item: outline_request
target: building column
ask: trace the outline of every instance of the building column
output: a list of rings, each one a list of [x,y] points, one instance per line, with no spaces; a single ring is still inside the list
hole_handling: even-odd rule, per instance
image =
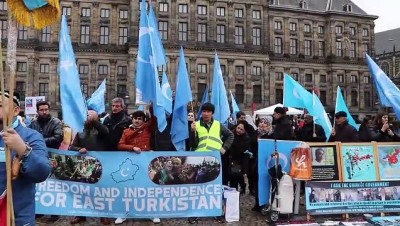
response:
[[[130,98],[130,102],[136,102],[136,63],[136,59],[137,55],[135,54],[129,54],[128,61],[128,69],[127,73],[128,73],[127,77],[127,81],[133,81],[133,86],[128,85],[128,90]]]
[[[71,31],[70,35],[71,35],[72,42],[78,43],[80,42],[80,38],[79,36],[81,32],[80,31],[80,15],[81,11],[79,8],[80,2],[76,1],[74,1],[71,10],[71,17],[70,15],[71,21]]]
[[[113,59],[111,59],[109,60],[110,66],[110,73],[108,77],[109,77],[108,82],[109,80],[109,84],[110,85],[106,86],[107,90],[107,93],[112,93],[116,94],[117,86],[116,76],[117,72],[116,68],[117,60]],[[110,97],[110,95],[107,95],[108,99],[106,101],[110,102],[111,101],[113,97]]]
[[[97,78],[97,66],[98,60],[96,59],[91,59],[90,62],[90,72],[88,76],[88,82],[89,86],[88,89],[89,93],[95,90],[96,90],[97,87],[93,86],[96,84]]]
[[[252,102],[253,104],[252,97],[252,92],[253,88],[251,82],[252,84],[252,78],[251,80],[252,72],[252,61],[250,60],[246,60],[245,62],[246,66],[244,80],[244,91],[245,89],[244,96],[244,103],[243,103],[246,109],[246,106],[250,106],[251,107]]]
[[[34,56],[32,55],[28,57],[27,69],[28,79],[27,89],[28,91],[27,96],[37,96],[39,93],[39,87],[38,82],[39,84],[38,78],[36,78],[37,74],[37,72],[35,69],[35,62],[36,60]]]
[[[270,95],[270,90],[272,90],[268,87],[270,87],[270,69],[269,71],[270,66],[269,61],[264,61],[263,64],[263,71],[261,76],[261,80],[262,98],[262,107],[271,105],[270,104],[270,100],[266,97],[269,97]]]
[[[61,106],[60,101],[60,93],[59,78],[57,70],[58,68],[58,58],[54,57],[52,58],[51,59],[50,69],[49,83],[50,81],[49,88],[49,95],[50,95],[49,100],[52,104],[53,102],[58,109]]]

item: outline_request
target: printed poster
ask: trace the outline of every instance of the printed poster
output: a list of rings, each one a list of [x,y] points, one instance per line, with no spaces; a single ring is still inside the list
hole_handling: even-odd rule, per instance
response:
[[[340,170],[339,151],[335,143],[325,143],[323,144],[310,144],[311,151],[312,155],[312,181],[337,181],[341,180]]]
[[[343,180],[344,182],[361,181],[378,181],[377,170],[376,157],[373,144],[370,144],[365,144],[361,145],[353,144],[341,144],[341,150],[342,166]]]
[[[36,103],[40,101],[45,101],[45,96],[35,96],[33,97],[25,97],[25,115],[35,115],[37,114]]]
[[[379,170],[379,176],[381,180],[400,180],[400,163],[399,159],[400,155],[400,144],[392,144],[388,145],[381,143],[377,145],[378,156]]]

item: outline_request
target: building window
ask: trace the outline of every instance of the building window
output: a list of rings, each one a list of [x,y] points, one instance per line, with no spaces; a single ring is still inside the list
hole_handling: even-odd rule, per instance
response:
[[[225,43],[225,26],[223,25],[217,25],[217,43]]]
[[[120,76],[126,76],[127,74],[127,66],[118,66],[117,71],[117,75]]]
[[[104,45],[109,44],[109,27],[103,26],[101,26],[100,29],[100,44]]]
[[[252,31],[252,37],[253,45],[257,45],[257,46],[261,45],[261,28],[253,28]]]
[[[304,32],[309,33],[311,32],[311,25],[309,24],[305,24],[304,27]]]
[[[369,53],[369,45],[367,44],[363,44],[363,56],[365,59],[365,55]]]
[[[358,106],[358,95],[357,91],[351,91],[351,106],[355,107]]]
[[[235,29],[235,44],[241,45],[242,43],[243,45],[243,40],[244,36],[243,31],[243,27],[239,26],[236,26]]]
[[[320,90],[319,93],[319,98],[322,104],[325,106],[328,104],[326,104],[327,102],[327,98],[326,91],[324,90]]]
[[[276,37],[274,40],[274,53],[278,54],[282,54],[282,38],[280,37]]]
[[[102,8],[100,12],[100,17],[103,18],[109,18],[110,16],[110,10],[108,9]]]
[[[202,100],[202,98],[206,89],[207,85],[203,83],[198,83],[197,86],[197,91],[198,89],[197,96],[197,101],[201,102]]]
[[[160,21],[158,22],[159,32],[162,40],[168,40],[168,21]]]
[[[342,55],[342,42],[340,41],[336,41],[336,56],[341,57]]]
[[[47,97],[49,92],[49,84],[47,83],[39,83],[39,96],[43,96]]]
[[[290,31],[297,31],[297,23],[291,22],[289,27],[290,29]]]
[[[178,26],[179,40],[180,41],[187,41],[188,31],[188,24],[185,22],[179,22]]]
[[[178,12],[183,14],[187,14],[188,12],[188,5],[186,4],[179,4],[178,8]]]
[[[217,7],[216,11],[217,9],[217,16],[224,17],[225,15],[225,8],[223,7]]]
[[[17,81],[16,84],[15,88],[15,92],[19,94],[19,98],[22,102],[23,101],[25,100],[26,84],[26,83],[22,81]]]
[[[350,27],[350,35],[355,36],[356,34],[356,28],[354,27]]]
[[[79,74],[81,75],[85,75],[89,74],[89,65],[80,64],[79,67]]]
[[[336,34],[342,34],[343,32],[343,27],[341,26],[336,26]]]
[[[298,73],[293,73],[291,74],[294,80],[299,81],[299,77]]]
[[[318,44],[318,55],[322,57],[326,56],[325,55],[325,42],[323,41],[319,41]]]
[[[108,75],[108,65],[99,65],[98,68],[98,74],[101,75]]]
[[[238,18],[243,18],[243,9],[235,9],[235,17]]]
[[[9,10],[8,9],[7,3],[6,0],[2,0],[0,3],[0,10],[5,11]]]
[[[244,75],[244,66],[235,66],[235,74],[238,75]]]
[[[367,107],[371,107],[371,97],[370,92],[364,92],[364,106]]]
[[[88,44],[89,43],[90,35],[90,26],[88,25],[81,25],[81,32],[80,43],[84,44]]]
[[[305,56],[311,56],[312,54],[312,40],[305,40]]]
[[[282,103],[283,101],[283,89],[276,89],[275,92],[276,92],[276,96],[275,103]]]
[[[81,11],[81,16],[84,17],[90,17],[91,15],[91,9],[89,8],[82,8]]]
[[[119,45],[125,45],[127,43],[128,37],[128,28],[126,27],[120,27],[119,30]]]
[[[298,47],[297,46],[298,40],[296,39],[290,39],[290,54],[295,55],[297,54]]]
[[[40,38],[41,42],[46,42],[46,43],[50,42],[51,32],[51,27],[49,26],[46,27],[41,30],[41,37],[40,35],[41,39]]]
[[[239,103],[244,103],[244,85],[240,85],[239,84],[235,85],[235,93],[236,101]]]
[[[125,95],[126,97],[128,93],[127,92],[127,85],[123,84],[118,84],[117,87],[117,97],[124,98],[125,98]]]
[[[320,83],[326,83],[327,81],[327,80],[326,77],[327,79],[326,75],[320,75]]]
[[[159,11],[162,12],[168,12],[168,5],[169,7],[168,3],[164,2],[160,2],[159,5]]]
[[[21,25],[19,25],[18,28],[18,40],[27,40],[28,38],[28,31],[26,27]]]
[[[357,76],[355,75],[351,75],[351,83],[357,83]]]
[[[252,18],[255,19],[261,19],[261,11],[259,10],[253,10],[252,14]]]
[[[275,21],[274,24],[274,29],[277,30],[282,30],[282,22],[280,21]]]
[[[25,62],[17,62],[17,72],[26,72],[27,70],[27,63]]]
[[[207,6],[203,5],[199,5],[197,9],[198,9],[197,12],[198,10],[198,15],[207,15]]]
[[[305,82],[312,83],[313,81],[313,75],[311,74],[305,74]]]
[[[226,74],[226,66],[224,65],[220,65],[221,71],[223,76],[224,75]]]
[[[344,76],[342,75],[337,75],[337,79],[339,83],[344,83]]]
[[[197,73],[206,74],[207,72],[207,64],[198,64],[197,67]]]
[[[362,36],[364,37],[368,37],[369,35],[369,30],[365,28],[364,28],[362,32]]]
[[[85,98],[88,97],[89,91],[88,86],[89,85],[85,83],[81,83],[81,89],[83,94]]]
[[[356,56],[357,43],[355,42],[351,42],[350,52],[350,56],[351,58],[355,58]]]
[[[275,72],[275,79],[278,81],[282,81],[284,77],[284,74],[281,72]]]
[[[368,76],[364,76],[364,84],[370,84],[370,77]]]
[[[318,26],[318,33],[320,34],[324,34],[325,32],[325,27],[323,26]]]
[[[198,42],[206,42],[207,38],[207,24],[198,24],[198,28],[197,32],[198,36],[197,39],[198,37]]]
[[[0,24],[1,28],[0,26],[1,31],[2,39],[5,39],[7,37],[8,29],[8,21],[6,20],[0,20]]]
[[[49,73],[49,64],[40,64],[40,73]]]
[[[149,1],[146,0],[146,10],[148,10],[149,6]],[[142,4],[140,4],[139,5],[139,10],[143,9],[142,8]],[[142,1],[140,0],[139,0],[139,3]]]
[[[261,76],[262,71],[261,73],[261,67],[257,66],[253,66],[252,75],[257,76]]]
[[[262,92],[261,85],[253,85],[253,103],[262,103]]]
[[[119,13],[119,18],[122,19],[128,19],[128,10],[122,9],[124,10],[120,10]]]
[[[71,15],[71,7],[63,6],[62,9],[62,15],[69,16]]]

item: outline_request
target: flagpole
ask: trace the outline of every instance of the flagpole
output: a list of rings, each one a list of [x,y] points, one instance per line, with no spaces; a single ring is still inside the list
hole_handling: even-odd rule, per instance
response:
[[[314,101],[315,97],[314,96],[316,95],[315,90],[315,77],[313,73],[313,108],[314,110],[315,99]],[[317,137],[316,132],[315,117],[313,117],[313,137],[315,138]]]

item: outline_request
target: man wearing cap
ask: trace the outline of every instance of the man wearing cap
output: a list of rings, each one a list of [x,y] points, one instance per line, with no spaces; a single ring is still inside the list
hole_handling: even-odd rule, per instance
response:
[[[294,138],[294,133],[293,128],[291,123],[286,115],[286,110],[282,107],[276,107],[274,110],[273,117],[275,122],[275,126],[273,135],[274,139],[279,140],[293,140]]]
[[[324,129],[319,125],[314,123],[313,116],[309,114],[305,114],[304,117],[304,124],[302,128],[298,128],[296,132],[296,136],[297,140],[307,142],[326,142],[327,139],[325,135]]]
[[[201,117],[199,121],[193,122],[191,128],[192,132],[190,136],[192,149],[196,151],[201,152],[220,151],[221,155],[222,167],[222,174],[225,178],[226,166],[227,168],[226,160],[223,156],[233,143],[234,137],[233,133],[218,121],[213,118],[213,116],[215,109],[214,105],[210,103],[203,103],[202,108]],[[189,218],[189,223],[193,224],[197,222],[198,218],[196,217]],[[220,222],[224,221],[222,217],[215,218]]]
[[[346,143],[347,142],[358,142],[359,140],[359,136],[357,130],[352,126],[348,123],[347,117],[347,113],[343,111],[340,111],[335,114],[335,126],[332,131],[329,141],[332,142],[336,142],[334,141]]]
[[[13,158],[18,158],[21,164],[19,167],[18,177],[12,181],[14,210],[15,214],[15,222],[17,226],[24,225],[35,225],[35,184],[44,181],[50,173],[50,166],[45,142],[41,134],[36,131],[26,127],[22,126],[16,118],[20,110],[19,101],[17,97],[13,97],[13,106],[10,106],[8,93],[5,93],[6,98],[4,103],[2,103],[2,98],[0,98],[0,125],[3,129],[0,140],[0,146],[2,147],[6,144],[11,150]],[[1,148],[0,151],[0,195],[6,190],[6,176],[5,155],[4,148]],[[11,128],[4,128],[3,119],[8,116],[3,115],[2,108],[4,108],[14,116],[13,124]],[[0,225],[5,224],[5,219],[0,219]]]

